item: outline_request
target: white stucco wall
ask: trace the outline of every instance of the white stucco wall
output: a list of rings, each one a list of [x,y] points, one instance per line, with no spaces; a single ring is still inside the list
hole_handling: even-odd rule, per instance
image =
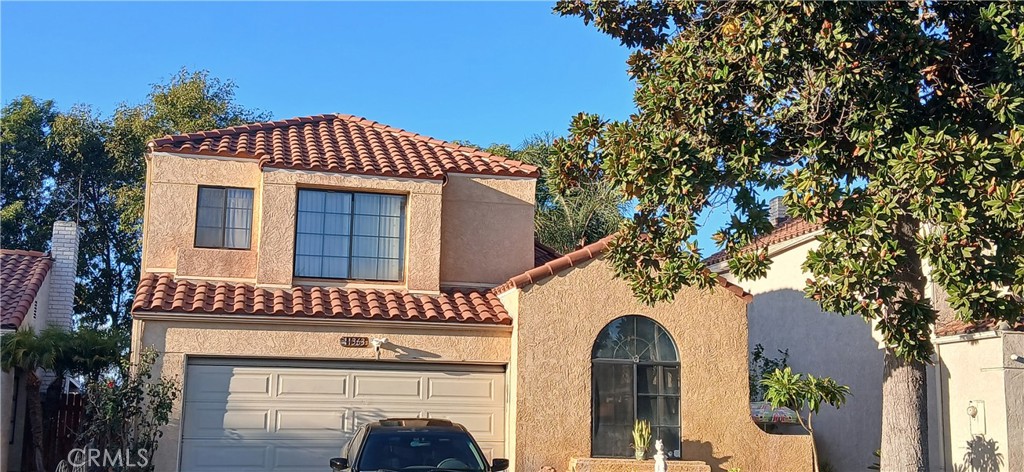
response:
[[[754,295],[754,299],[748,306],[750,350],[757,344],[763,345],[767,356],[778,357],[778,350],[789,350],[789,364],[798,372],[831,377],[850,387],[852,394],[841,409],[823,408],[815,420],[815,435],[821,457],[839,471],[863,471],[874,462],[873,452],[880,447],[883,353],[870,325],[858,317],[848,317],[822,312],[817,304],[803,296],[808,275],[800,269],[808,250],[819,244],[812,239],[773,256],[773,264],[766,277],[754,281],[738,280],[729,273],[722,274]]]
[[[1013,354],[1024,356],[1024,332],[986,332],[970,335],[945,337],[936,340],[937,359],[936,370],[942,389],[943,416],[940,420],[943,426],[942,452],[947,471],[963,470],[1006,471],[1017,472],[1024,471],[1024,409],[1024,364],[1010,359]],[[968,415],[968,409],[972,405],[978,410],[974,418]]]

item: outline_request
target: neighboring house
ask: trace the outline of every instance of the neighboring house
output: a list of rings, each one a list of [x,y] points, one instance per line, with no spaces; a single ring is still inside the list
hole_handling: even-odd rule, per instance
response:
[[[750,421],[747,394],[747,304],[750,295],[724,280],[714,292],[683,290],[674,302],[648,307],[636,302],[626,283],[615,278],[602,256],[607,240],[563,256],[534,242],[533,223],[537,167],[346,115],[322,115],[160,138],[149,144],[141,279],[133,305],[133,353],[152,346],[162,355],[155,372],[182,381],[183,389],[154,460],[159,470],[324,470],[361,423],[392,416],[449,418],[467,425],[490,458],[508,457],[517,471],[534,471],[546,465],[564,471],[573,460],[577,470],[608,470],[608,461],[591,457],[632,457],[630,433],[635,419],[649,419],[672,457],[671,471],[810,471],[809,438],[765,434]]]
[[[75,276],[77,268],[78,246],[78,228],[74,222],[59,221],[54,224],[50,253],[31,251],[0,249],[0,325],[4,333],[22,329],[42,330],[49,326],[58,326],[71,329],[74,303]],[[13,372],[1,373],[0,412],[0,458],[4,459],[0,466],[5,471],[20,471],[26,424],[25,405],[26,396],[24,381]],[[53,376],[40,375],[44,382],[43,393]]]
[[[742,284],[754,297],[748,308],[751,348],[760,343],[768,356],[778,356],[778,350],[789,350],[789,363],[796,371],[831,377],[852,388],[846,404],[839,410],[825,407],[815,419],[815,435],[822,458],[840,472],[864,470],[878,459],[872,454],[881,447],[883,348],[880,335],[863,318],[822,312],[817,303],[804,297],[803,289],[809,276],[801,267],[809,251],[817,247],[820,228],[801,219],[787,219],[780,200],[772,200],[772,216],[777,229],[752,243],[751,248],[767,247],[773,263],[765,277],[753,281],[739,280],[729,273],[724,252],[707,258],[710,269],[733,282]],[[1024,470],[1024,381],[1024,364],[1009,357],[1015,353],[1024,357],[1024,332],[1022,323],[1008,329],[996,329],[995,323],[969,324],[954,322],[938,287],[929,283],[928,288],[941,314],[935,332],[936,355],[934,365],[928,368],[930,457],[932,471],[959,472],[964,464],[969,440],[977,452],[994,444],[987,440],[995,440],[1004,461],[1001,469],[972,468],[988,472]],[[971,421],[967,407],[980,403],[978,419]],[[987,438],[979,441],[973,438],[980,434]]]

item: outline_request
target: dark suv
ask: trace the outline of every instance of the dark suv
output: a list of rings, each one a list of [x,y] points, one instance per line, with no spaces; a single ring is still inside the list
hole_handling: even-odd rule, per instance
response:
[[[383,472],[497,472],[506,470],[509,466],[508,459],[494,459],[492,464],[488,465],[481,450],[469,432],[461,424],[439,419],[384,419],[361,426],[343,451],[343,457],[330,459],[331,471],[362,472],[376,471]]]

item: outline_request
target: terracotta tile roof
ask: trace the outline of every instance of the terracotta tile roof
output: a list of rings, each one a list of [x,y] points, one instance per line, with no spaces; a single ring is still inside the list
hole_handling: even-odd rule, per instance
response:
[[[990,319],[980,321],[968,322],[957,320],[940,321],[936,323],[935,330],[936,336],[948,336],[974,333],[990,331],[996,330],[1000,322]],[[1023,317],[1015,323],[1008,323],[1009,331],[1024,331],[1024,317]]]
[[[537,167],[478,150],[424,136],[351,115],[324,114],[165,137],[150,141],[151,150],[158,151],[259,159],[260,168],[268,167],[441,180],[446,172],[507,176],[538,177],[539,172]]]
[[[821,228],[821,224],[812,224],[801,218],[790,218],[779,225],[770,233],[757,238],[751,243],[744,247],[741,251],[749,251],[762,248],[811,233]],[[706,258],[704,262],[708,265],[719,263],[728,259],[727,253],[723,250],[716,253]]]
[[[558,251],[544,244],[539,241],[535,240],[534,247],[534,265],[539,266],[558,258],[562,256]]]
[[[610,242],[614,239],[616,235],[610,235],[600,240],[538,266],[512,278],[503,284],[491,290],[494,294],[499,294],[515,288],[523,288],[557,274],[569,268],[574,267],[596,258],[608,250]],[[720,276],[716,276],[718,283],[723,287],[748,302],[752,300],[752,296],[743,289]]]
[[[177,280],[170,274],[146,273],[140,281],[132,307],[132,312],[169,312],[203,314],[249,315],[309,318],[447,322],[510,325],[511,318],[496,296],[488,291],[454,291],[437,295],[413,294],[398,290],[351,289],[336,287],[293,287],[289,289],[266,289],[247,284]]]
[[[16,329],[20,326],[33,302],[48,272],[52,266],[53,260],[49,255],[42,252],[0,249],[0,296],[0,326],[6,329]]]

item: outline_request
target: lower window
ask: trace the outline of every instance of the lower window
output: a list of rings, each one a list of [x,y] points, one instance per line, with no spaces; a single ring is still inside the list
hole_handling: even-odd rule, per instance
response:
[[[672,458],[679,458],[681,450],[680,397],[680,369],[674,344],[666,331],[654,321],[644,317],[631,315],[614,320],[602,332],[595,343],[592,359],[592,457],[633,457],[633,441],[632,432],[636,421],[648,421],[651,427],[651,438],[648,452],[653,451],[655,440],[662,439],[666,455]]]

